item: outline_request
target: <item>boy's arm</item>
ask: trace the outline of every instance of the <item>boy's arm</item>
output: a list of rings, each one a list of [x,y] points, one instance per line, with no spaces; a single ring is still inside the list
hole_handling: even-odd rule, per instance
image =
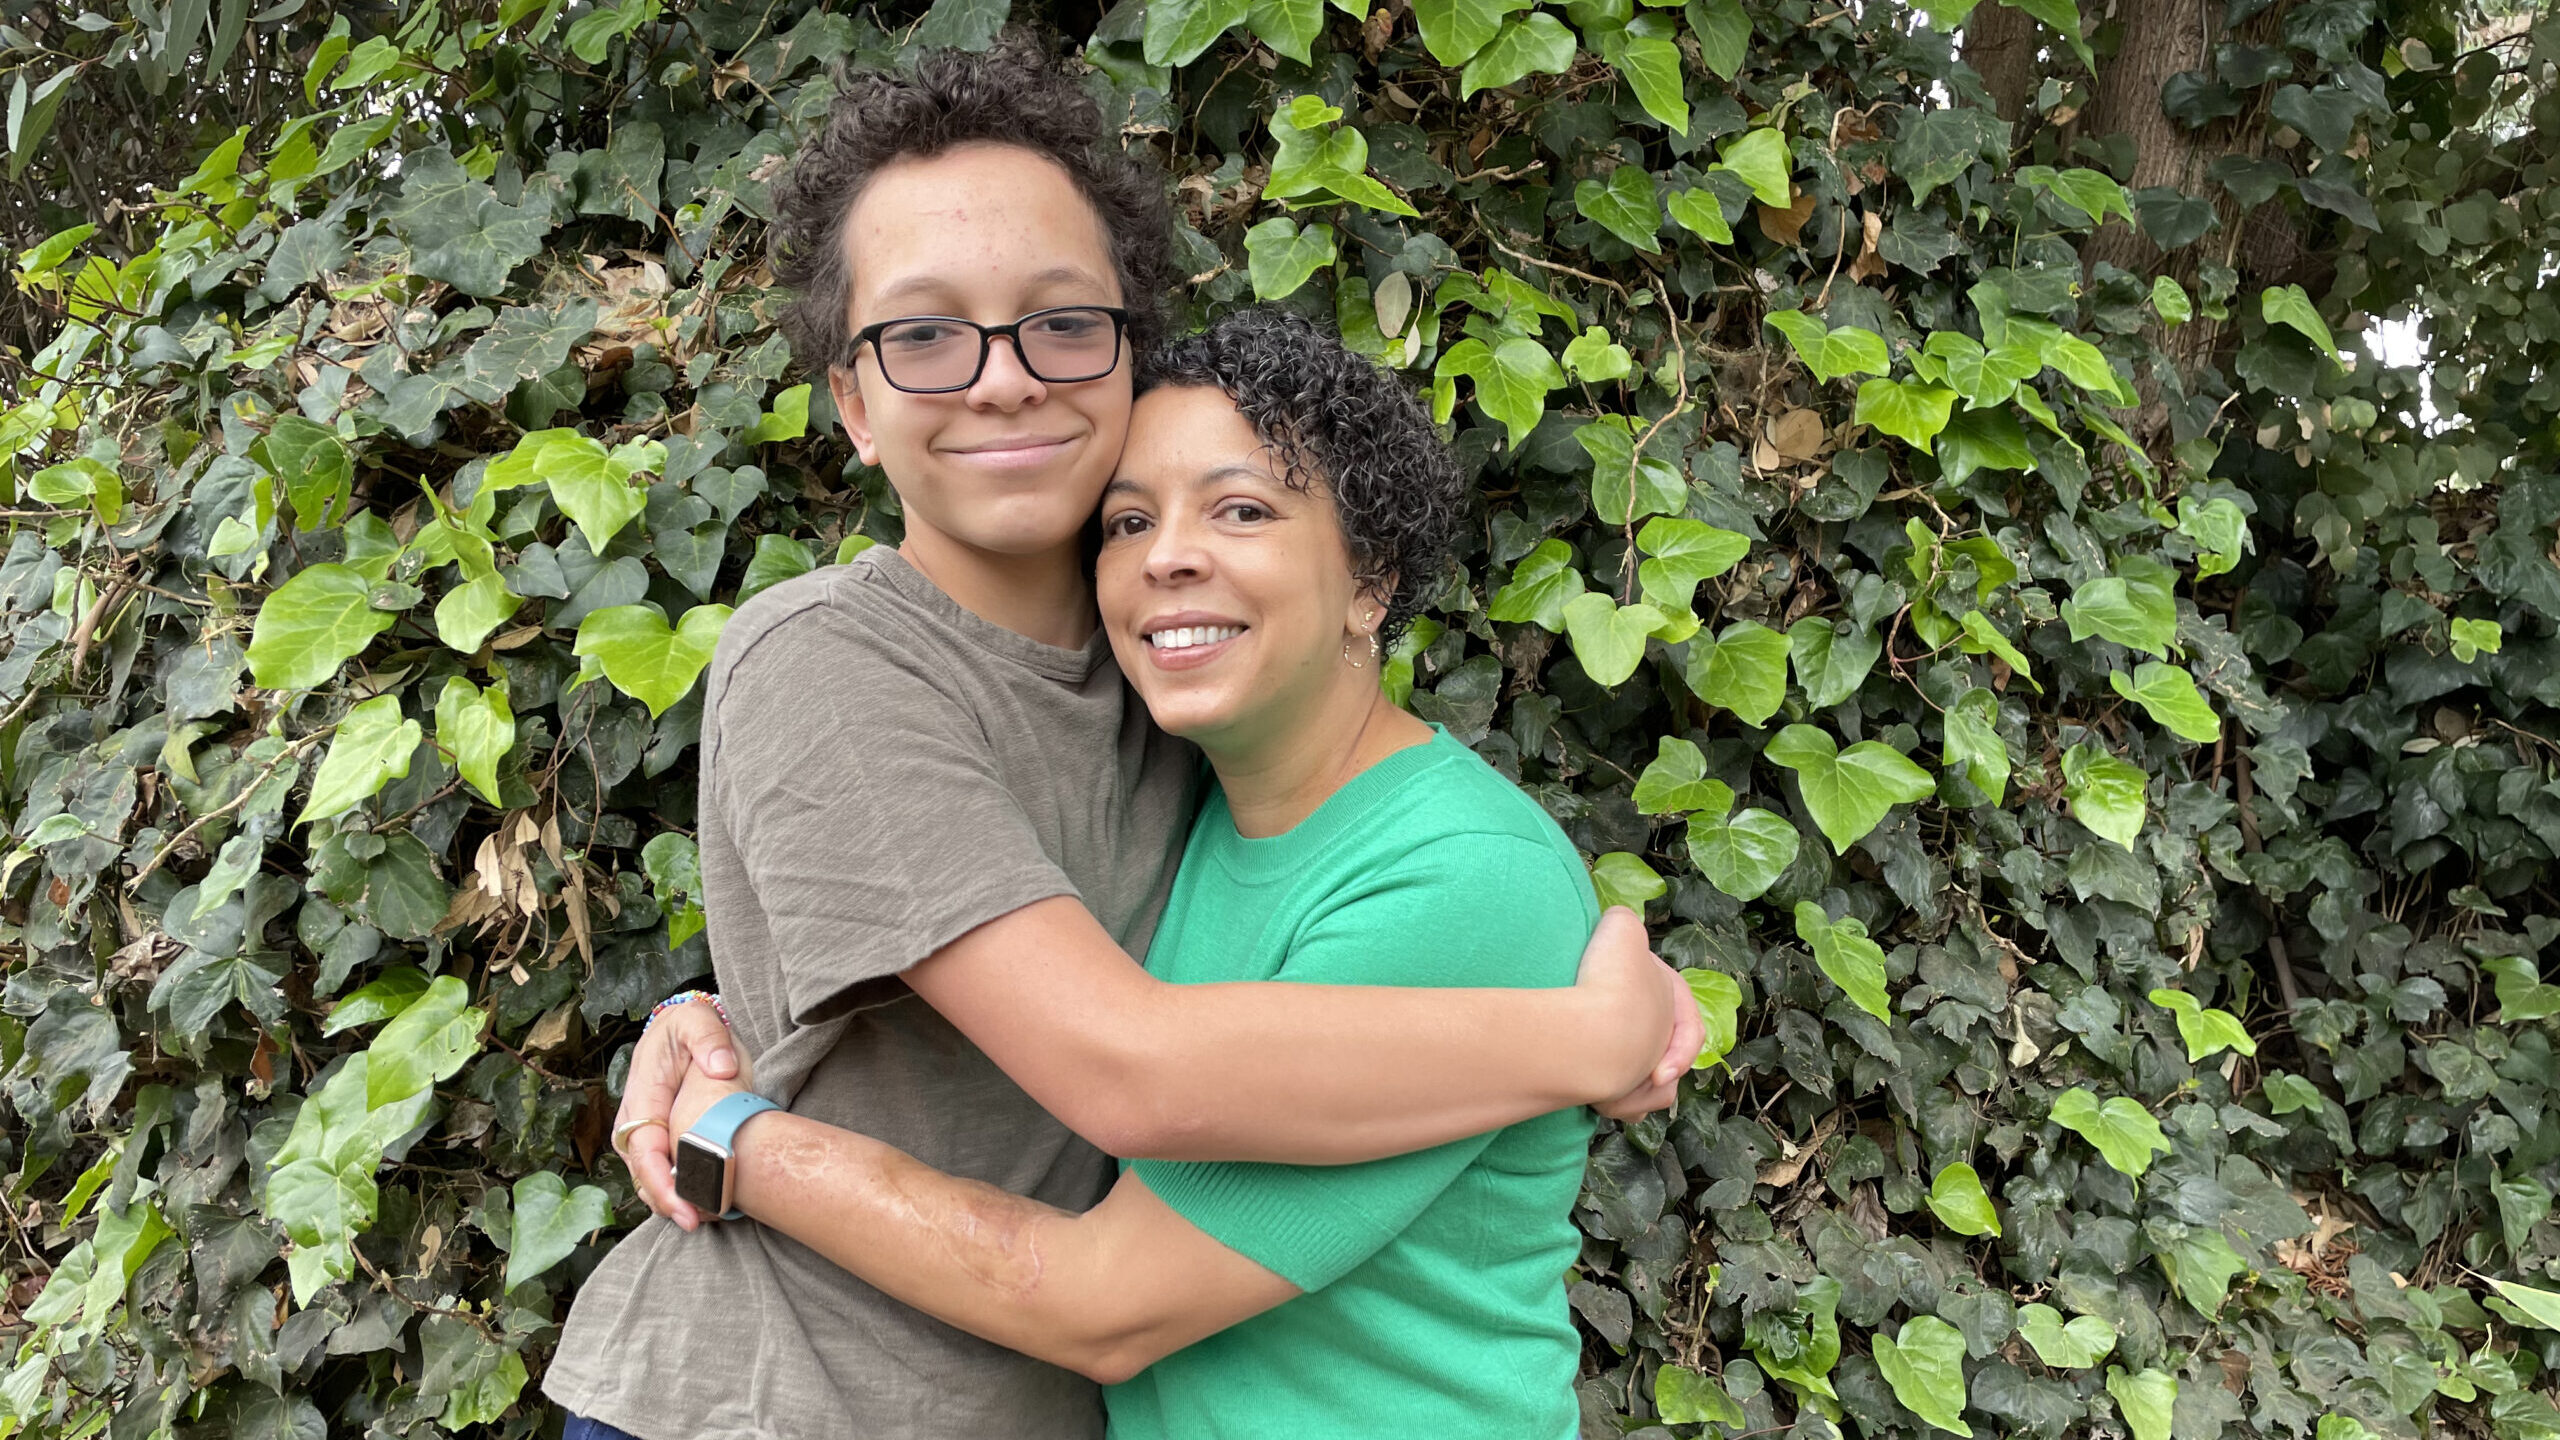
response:
[[[1298,1288],[1208,1237],[1156,1198],[1134,1175],[1125,1175],[1098,1207],[1078,1216],[985,1184],[945,1175],[878,1141],[782,1112],[768,1112],[740,1127],[734,1165],[737,1204],[756,1222],[789,1234],[873,1286],[964,1331],[1109,1384],[1125,1380],[1160,1357],[1299,1295]],[[689,1087],[678,1113],[690,1118],[722,1087]]]
[[[907,981],[1052,1114],[1100,1147],[1120,1155],[1323,1164],[1356,1162],[1416,1150],[1586,1102],[1624,1119],[1669,1105],[1700,1043],[1698,1011],[1678,973],[1653,958],[1634,913],[1614,908],[1602,918],[1571,989],[1478,990],[1259,984],[1170,985],[1148,976],[1072,898],[1030,904],[972,930],[907,972]],[[639,1189],[659,1214],[694,1218],[673,1192],[668,1129],[677,1089],[695,1065],[717,1078],[736,1074],[727,1032],[704,1004],[670,1009],[637,1049],[615,1128]]]

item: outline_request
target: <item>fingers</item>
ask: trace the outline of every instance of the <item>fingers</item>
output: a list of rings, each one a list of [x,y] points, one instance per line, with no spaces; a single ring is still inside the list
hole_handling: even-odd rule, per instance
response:
[[[729,1079],[737,1076],[738,1062],[730,1031],[710,1005],[699,1000],[669,1009],[641,1040],[642,1047],[663,1034],[669,1047],[685,1056],[693,1066],[716,1078]],[[640,1057],[635,1053],[635,1068]]]
[[[1676,1084],[1678,1077],[1693,1066],[1704,1039],[1704,1018],[1684,978],[1666,964],[1663,971],[1673,987],[1674,1022],[1666,1050],[1652,1077],[1654,1085]]]

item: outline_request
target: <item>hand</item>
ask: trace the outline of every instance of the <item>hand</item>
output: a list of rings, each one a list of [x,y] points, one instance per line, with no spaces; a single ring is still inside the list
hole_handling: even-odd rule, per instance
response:
[[[1656,960],[1656,966],[1672,991],[1676,1016],[1666,1048],[1644,1083],[1594,1108],[1609,1118],[1631,1123],[1656,1110],[1672,1108],[1677,1102],[1680,1077],[1691,1069],[1704,1039],[1704,1018],[1687,983],[1678,970]]]
[[[637,1191],[655,1214],[676,1218],[689,1229],[693,1211],[675,1196],[673,1182],[673,1114],[680,1089],[696,1072],[719,1081],[738,1078],[739,1065],[731,1033],[710,1004],[697,1000],[664,1011],[636,1044],[615,1122],[616,1148],[629,1168]]]
[[[742,1079],[724,1079],[711,1076],[705,1070],[696,1069],[687,1076],[672,1105],[669,1124],[677,1134],[689,1130],[713,1104],[726,1096],[750,1088]],[[694,1207],[679,1199],[673,1201],[671,1208],[661,1212],[689,1233],[697,1228],[703,1218]]]
[[[1675,1102],[1679,1076],[1689,1068],[1703,1039],[1703,1022],[1681,976],[1653,955],[1640,916],[1624,907],[1612,907],[1602,918],[1585,953],[1576,985],[1597,1000],[1610,1056],[1599,1110],[1615,1119],[1633,1119]]]

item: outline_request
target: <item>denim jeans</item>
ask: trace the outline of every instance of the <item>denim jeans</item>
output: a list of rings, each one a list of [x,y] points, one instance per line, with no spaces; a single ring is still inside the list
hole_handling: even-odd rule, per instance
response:
[[[603,1423],[573,1414],[567,1417],[562,1440],[637,1440],[627,1432]]]

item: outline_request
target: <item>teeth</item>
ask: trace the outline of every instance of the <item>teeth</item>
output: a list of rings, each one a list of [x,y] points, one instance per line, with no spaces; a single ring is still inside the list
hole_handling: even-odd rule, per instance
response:
[[[1197,627],[1177,627],[1156,632],[1148,637],[1149,643],[1158,650],[1165,651],[1192,648],[1213,644],[1241,635],[1244,626],[1201,626]]]

